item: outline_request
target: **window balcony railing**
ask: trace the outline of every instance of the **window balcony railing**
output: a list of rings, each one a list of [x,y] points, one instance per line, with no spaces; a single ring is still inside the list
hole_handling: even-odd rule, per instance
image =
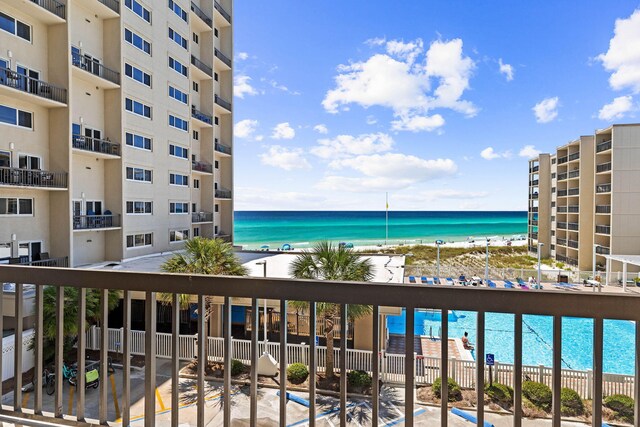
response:
[[[539,194],[538,193],[534,193],[532,194],[531,195],[531,199],[537,199],[539,198]]]
[[[607,193],[611,192],[611,184],[609,183],[607,184],[602,184],[596,185],[596,193]]]
[[[66,172],[52,172],[39,170],[16,168],[0,167],[0,185],[4,185],[20,187],[54,188],[61,189],[67,189],[67,184],[68,176]]]
[[[231,151],[231,147],[221,143],[216,142],[214,145],[216,151],[220,152],[221,153],[231,155],[232,149]]]
[[[207,173],[211,173],[213,172],[213,168],[212,164],[204,161],[194,161],[196,162],[192,162],[192,170],[195,171]]]
[[[35,261],[20,263],[20,265],[39,267],[55,267],[64,268],[69,267],[69,261],[68,257],[58,257],[56,258],[48,258]]]
[[[109,155],[120,156],[120,144],[112,142],[109,140],[104,140],[81,135],[72,135],[72,148],[96,153],[100,153]]]
[[[558,164],[563,164],[568,162],[568,156],[562,156],[564,157],[559,157],[558,160]]]
[[[607,162],[607,163],[598,164],[596,167],[596,171],[597,173],[610,171],[612,170],[612,166],[611,162]]]
[[[607,225],[596,225],[595,227],[595,231],[596,233],[610,235],[611,231],[611,226]]]
[[[567,224],[567,226],[568,230],[577,231],[579,230],[579,224],[577,223],[571,223],[571,222]]]
[[[359,367],[349,355],[347,334],[343,334],[336,348],[340,385],[336,402],[336,424],[347,425],[349,413],[347,374],[350,370],[364,369],[372,375],[370,406],[377,419],[385,402],[380,395],[380,383],[388,378],[388,371],[381,372],[380,323],[381,306],[406,308],[403,352],[394,356],[394,381],[401,390],[403,402],[409,402],[400,414],[405,425],[412,426],[420,421],[415,411],[416,387],[439,378],[455,377],[459,383],[462,371],[467,378],[464,386],[476,389],[482,396],[488,372],[485,363],[487,312],[511,313],[513,363],[504,378],[513,389],[514,410],[511,416],[519,426],[522,422],[522,382],[530,368],[522,365],[526,327],[523,323],[523,314],[551,315],[550,367],[540,367],[540,377],[552,390],[550,424],[561,426],[561,389],[576,373],[562,368],[563,337],[571,333],[563,324],[563,317],[588,318],[593,327],[589,348],[593,355],[593,369],[583,379],[589,391],[594,425],[601,425],[603,395],[613,394],[614,386],[603,373],[605,319],[628,319],[634,329],[640,307],[640,297],[632,294],[577,292],[524,292],[507,289],[483,289],[434,286],[306,281],[255,278],[47,268],[6,265],[0,267],[0,282],[15,283],[15,329],[23,330],[25,289],[32,289],[35,295],[33,351],[35,378],[43,378],[44,354],[44,287],[53,287],[56,295],[53,310],[60,326],[65,320],[85,324],[87,286],[97,290],[101,298],[108,302],[109,290],[121,291],[123,327],[118,336],[123,392],[119,398],[121,425],[131,425],[132,415],[144,416],[145,424],[155,425],[157,413],[156,390],[159,374],[171,376],[166,387],[171,399],[168,411],[177,425],[178,415],[185,416],[181,398],[187,398],[179,377],[180,361],[194,356],[205,361],[211,348],[224,366],[220,388],[219,423],[226,427],[232,424],[232,407],[240,398],[232,387],[232,360],[239,357],[249,366],[249,384],[246,391],[247,423],[258,424],[259,404],[258,361],[261,351],[258,333],[242,343],[246,351],[240,353],[232,337],[232,305],[236,297],[249,297],[252,330],[258,331],[260,306],[264,298],[279,306],[279,313],[288,313],[288,301],[306,301],[315,309],[317,301],[338,304],[340,330],[348,330],[347,306],[355,304],[372,306],[371,325],[366,332],[372,343],[365,368]],[[0,416],[12,418],[12,423],[58,423],[64,414],[67,423],[92,419],[103,425],[114,421],[107,398],[110,387],[108,361],[112,333],[97,334],[91,339],[83,333],[77,335],[74,352],[78,371],[85,373],[87,349],[97,347],[100,381],[94,405],[86,405],[85,375],[77,376],[73,415],[66,415],[67,391],[63,381],[55,381],[52,410],[43,405],[43,386],[34,387],[28,409],[23,407],[24,400],[22,370],[25,352],[16,350],[13,357],[13,400],[4,402]],[[464,370],[459,364],[438,362],[450,359],[449,340],[440,340],[440,357],[431,359],[414,358],[414,328],[416,308],[472,311],[476,327],[475,360],[466,362]],[[179,329],[179,310],[174,310],[172,333],[160,334],[156,331],[157,293],[169,293],[175,307],[181,294],[193,296],[199,313],[204,313],[212,295],[220,302],[219,324],[223,325],[213,344],[194,347],[192,335],[189,355],[185,355]],[[272,352],[282,374],[292,362],[301,362],[308,366],[310,379],[321,370],[319,347],[313,338],[300,352],[288,351],[288,316],[280,316],[279,335]],[[206,401],[210,392],[203,363],[198,365],[188,397],[197,425],[205,425],[205,415],[213,409]],[[63,379],[64,330],[56,327],[51,345],[54,353],[54,376]],[[132,291],[141,292],[145,299],[140,318],[146,319],[144,331],[132,331]],[[285,425],[297,421],[287,409],[287,381],[279,381],[278,424]],[[145,363],[138,376],[144,375],[143,386],[137,388],[145,399],[140,399],[132,387],[131,355],[136,352]],[[315,419],[320,409],[315,382],[311,381],[307,397],[309,404],[302,417]],[[66,319],[65,290],[68,286],[79,290],[73,319]],[[198,343],[209,343],[205,315],[196,317]],[[439,425],[448,426],[450,419],[447,399],[442,399],[439,412],[444,415]],[[107,325],[111,316],[106,303],[96,314],[101,325]],[[475,407],[477,425],[485,425],[485,405]],[[442,315],[439,321],[443,336],[449,335],[450,319]],[[166,372],[159,372],[156,358],[159,354],[169,359]],[[638,378],[631,375],[626,390],[638,391]],[[22,349],[26,341],[22,334],[15,334],[15,348]],[[309,312],[309,325],[317,324],[317,309]],[[576,260],[558,254],[555,259],[571,262]],[[139,413],[132,413],[132,404],[138,402]],[[445,380],[441,392],[448,396],[448,386]]]
[[[0,85],[8,87],[43,98],[66,104],[67,102],[67,91],[66,89],[16,72],[7,68],[0,67]]]
[[[214,76],[213,75],[213,71],[212,68],[204,63],[192,54],[191,57],[191,63],[210,77]]]
[[[595,212],[601,214],[610,214],[611,212],[611,205],[596,205]]]
[[[213,213],[209,212],[195,212],[193,213],[192,214],[192,223],[196,223],[213,222]]]
[[[219,59],[225,64],[229,67],[232,67],[232,62],[230,58],[228,57],[218,49],[216,48],[214,48],[214,55]]]
[[[562,230],[566,230],[568,225],[567,222],[558,222],[557,224],[557,228]]]
[[[559,255],[556,255],[556,260],[564,262],[570,265],[578,265],[578,260],[574,258],[561,255],[557,254]]]
[[[579,195],[579,188],[572,188],[568,189],[568,195],[571,196]]]
[[[537,213],[539,208],[537,207],[532,207],[528,210],[533,213]]]
[[[530,181],[530,186],[538,186],[539,182],[539,180],[537,179]]]
[[[580,153],[578,152],[579,153],[574,153],[569,155],[568,157],[568,161],[571,161],[576,160],[580,158]]]
[[[232,194],[231,190],[218,188],[219,189],[215,189],[215,197],[217,198],[226,199],[230,199],[232,198]]]
[[[568,177],[569,179],[579,177],[580,173],[580,171],[578,170],[573,170],[569,172],[568,173]]]
[[[533,220],[530,222],[531,226],[538,226],[538,220]]]
[[[216,94],[214,98],[215,102],[215,103],[229,111],[233,110],[232,109],[232,105],[231,102],[228,101]]]
[[[73,215],[73,230],[79,230],[94,229],[109,228],[120,227],[120,215]]]
[[[557,238],[556,240],[556,244],[560,246],[567,246],[567,239]]]
[[[558,197],[562,197],[567,196],[568,192],[567,190],[559,190],[558,189],[557,194]]]
[[[118,0],[97,0],[101,3],[108,7],[112,10],[117,13],[120,13],[120,4]]]
[[[567,246],[573,248],[577,249],[579,245],[579,242],[576,240],[568,240],[567,242]]]
[[[192,106],[191,113],[193,118],[197,119],[201,121],[210,125],[212,125],[213,121],[213,117],[212,116],[202,112],[195,108],[195,106]]]
[[[115,84],[120,84],[120,73],[107,67],[102,64],[84,56],[79,53],[71,51],[73,65],[79,68],[104,79]]]
[[[48,11],[65,20],[65,5],[56,0],[32,0],[30,1],[38,5]]]
[[[213,28],[213,23],[211,18],[209,17],[192,1],[191,4],[191,10],[210,27]]]
[[[579,206],[577,205],[571,205],[569,206],[560,206],[557,208],[557,212],[560,213],[565,213],[569,212],[570,213],[579,213]]]
[[[539,165],[537,165],[530,168],[530,173],[535,173],[539,171]]]
[[[597,144],[596,149],[596,153],[599,153],[608,150],[612,148],[612,142],[613,141],[609,140]]]
[[[566,173],[559,173],[557,176],[557,180],[559,181],[566,180],[568,176],[569,175],[565,172]]]
[[[536,232],[532,232],[531,234],[530,232],[531,239],[536,240],[538,239],[538,233]]]
[[[596,246],[596,253],[604,255],[609,255],[610,253],[610,248],[608,247],[600,246]]]
[[[219,12],[225,19],[229,23],[231,23],[231,16],[221,5],[218,1],[214,0],[214,6],[215,10]]]
[[[533,253],[537,253],[537,246],[528,246],[528,251]]]

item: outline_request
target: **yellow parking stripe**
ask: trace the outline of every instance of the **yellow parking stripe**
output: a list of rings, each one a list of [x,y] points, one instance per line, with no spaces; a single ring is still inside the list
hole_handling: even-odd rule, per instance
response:
[[[162,412],[163,411],[167,409],[165,407],[163,401],[160,395],[158,388],[156,386],[155,393],[156,397],[159,403]]]
[[[27,392],[23,394],[22,408],[24,408],[26,407],[30,396],[28,392]]]

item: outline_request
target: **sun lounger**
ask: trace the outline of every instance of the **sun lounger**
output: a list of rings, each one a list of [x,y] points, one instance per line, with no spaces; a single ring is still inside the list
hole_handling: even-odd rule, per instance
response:
[[[409,282],[414,284],[417,283],[416,280],[417,279],[413,276],[409,276]]]
[[[511,281],[507,280],[505,280],[504,283],[504,287],[509,289],[513,289],[514,287],[513,283]]]
[[[446,278],[446,284],[449,285],[453,286],[454,285],[454,281],[453,279],[449,277],[450,278]]]
[[[491,288],[497,288],[497,286],[493,281],[489,280],[488,281],[488,287]]]
[[[526,282],[522,281],[524,280],[520,278],[517,278],[516,281],[520,286],[526,285]]]
[[[526,284],[522,284],[524,285],[521,285],[521,289],[526,290],[530,290],[530,289]]]
[[[423,284],[427,284],[428,282],[427,278],[425,277],[427,276],[422,276],[421,279],[421,283]]]
[[[434,283],[437,284],[441,284],[441,282],[439,278],[438,277],[434,277]]]
[[[434,285],[434,281],[430,279],[428,279],[427,282],[428,285]]]
[[[576,289],[577,285],[568,283],[561,282],[561,283],[554,284],[553,286],[559,289],[568,289],[572,290]]]

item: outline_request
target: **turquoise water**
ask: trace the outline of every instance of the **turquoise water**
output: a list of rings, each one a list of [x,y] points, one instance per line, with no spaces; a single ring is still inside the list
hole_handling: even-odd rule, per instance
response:
[[[633,375],[635,363],[635,326],[633,322],[621,320],[605,320],[603,324],[604,332],[603,364],[604,372]],[[593,369],[593,319],[565,317],[562,323],[562,364],[564,368],[580,370]],[[551,316],[523,315],[523,364],[552,366],[553,320]],[[493,353],[497,362],[514,363],[514,318],[513,314],[495,313],[487,313],[485,319],[485,353]],[[471,344],[476,342],[476,312],[454,311],[449,314],[449,338],[460,338],[467,330]],[[415,311],[414,333],[420,335],[438,334],[440,326],[440,313]],[[405,315],[404,310],[402,315],[387,317],[387,326],[390,333],[405,334]]]
[[[286,243],[299,247],[306,247],[316,241],[326,239],[338,242],[342,241],[351,242],[357,245],[370,244],[382,244],[385,240],[385,211],[235,211],[234,243],[251,248],[256,248],[263,244],[269,244],[274,248]],[[389,211],[389,243],[406,243],[432,242],[437,239],[461,241],[470,236],[501,236],[524,235],[527,231],[527,212],[461,212],[453,211],[427,212]]]

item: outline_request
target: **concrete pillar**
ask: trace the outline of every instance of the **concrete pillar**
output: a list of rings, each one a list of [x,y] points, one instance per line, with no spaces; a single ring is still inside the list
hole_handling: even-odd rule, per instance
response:
[[[627,282],[627,263],[625,262],[623,262],[623,270],[622,275],[623,287],[623,291],[626,292]]]

